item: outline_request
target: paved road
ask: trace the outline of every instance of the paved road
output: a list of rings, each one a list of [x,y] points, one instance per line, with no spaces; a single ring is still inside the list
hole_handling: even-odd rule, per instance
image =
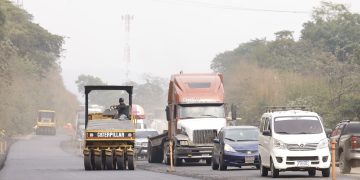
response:
[[[261,177],[259,170],[253,167],[247,167],[239,169],[239,168],[228,167],[228,171],[218,171],[220,170],[215,171],[211,170],[211,166],[205,166],[205,163],[201,164],[202,163],[193,163],[186,166],[175,167],[175,170],[172,174],[203,179],[208,179],[212,180],[213,179],[230,180],[234,179],[239,180],[261,180],[272,179],[270,171],[268,177]],[[323,178],[320,171],[317,171],[316,177],[309,177],[307,172],[280,172],[280,176],[279,179],[283,179],[300,180],[304,179],[309,180],[330,179],[332,178]],[[144,162],[140,163],[139,161],[139,168],[144,169],[155,172],[166,172],[167,166],[163,164],[149,164]],[[360,180],[360,171],[356,168],[355,172],[349,175],[341,175],[337,169],[337,180]]]
[[[16,142],[11,148],[5,166],[0,172],[0,180],[40,180],[44,179],[51,180],[85,180],[100,179],[113,180],[124,179],[139,180],[144,179],[148,180],[153,179],[159,180],[196,179],[220,179],[225,180],[230,179],[245,180],[252,179],[256,180],[271,179],[271,177],[260,177],[259,170],[250,167],[245,169],[231,168],[227,171],[213,171],[210,166],[206,166],[198,163],[188,164],[188,166],[176,167],[175,172],[167,172],[168,166],[161,164],[150,164],[145,161],[141,161],[137,162],[137,167],[135,171],[85,171],[83,168],[83,159],[78,155],[76,155],[76,150],[74,146],[70,146],[69,136],[65,134],[61,134],[56,136],[35,136],[31,135]],[[318,179],[332,179],[321,177],[321,173],[317,172],[317,177],[308,177],[307,172],[280,172],[280,179],[291,179],[296,180],[305,179],[309,180]],[[347,180],[360,179],[360,168],[356,168],[350,175],[343,176],[338,172],[337,180]]]
[[[51,180],[97,180],[101,179],[112,180],[126,179],[137,180],[148,179],[167,180],[171,179],[172,180],[193,179],[191,178],[185,177],[137,169],[134,171],[85,171],[83,168],[83,159],[79,156],[64,151],[60,146],[65,141],[69,138],[66,134],[54,136],[34,136],[32,135],[20,140],[13,144],[4,167],[0,172],[0,180],[44,180],[42,179]]]

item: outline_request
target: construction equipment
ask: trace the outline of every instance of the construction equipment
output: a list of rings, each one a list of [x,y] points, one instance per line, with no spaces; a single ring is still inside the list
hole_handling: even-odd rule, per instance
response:
[[[56,135],[56,124],[55,115],[55,111],[51,110],[40,110],[38,111],[38,115],[37,122],[35,128],[35,134],[38,135]]]
[[[224,103],[224,97],[223,78],[221,74],[180,74],[172,75],[169,85],[168,94],[168,104],[166,108],[166,114],[168,122],[168,130],[164,133],[154,137],[149,138],[148,147],[148,161],[151,163],[158,163],[163,162],[167,164],[173,163],[177,166],[181,165],[183,161],[188,162],[198,162],[201,160],[206,160],[206,164],[210,165],[212,156],[213,140],[221,128],[226,126],[225,110]]]
[[[85,134],[83,154],[84,156],[84,164],[85,170],[115,170],[113,169],[123,170],[127,169],[131,170],[135,169],[134,149],[135,137],[135,129],[129,112],[131,112],[133,86],[85,86]],[[122,112],[125,114],[120,114],[120,112],[115,105],[101,113],[89,113],[88,104],[88,94],[95,90],[118,90],[127,91],[129,98],[129,103]]]

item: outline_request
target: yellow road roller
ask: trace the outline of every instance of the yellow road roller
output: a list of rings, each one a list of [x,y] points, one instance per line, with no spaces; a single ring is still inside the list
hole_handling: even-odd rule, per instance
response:
[[[85,129],[83,153],[85,170],[134,170],[135,168],[134,148],[135,138],[135,128],[130,113],[132,102],[133,86],[85,86]],[[129,105],[124,105],[120,107],[116,105],[111,106],[102,113],[97,112],[89,113],[88,106],[88,98],[90,91],[95,91],[108,90],[119,90],[127,92],[129,97]]]

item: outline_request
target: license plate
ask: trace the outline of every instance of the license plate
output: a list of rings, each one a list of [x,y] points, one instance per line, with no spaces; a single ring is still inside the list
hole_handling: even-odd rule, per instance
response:
[[[309,166],[310,162],[308,161],[297,161],[297,166],[304,167],[305,167]]]
[[[255,157],[253,156],[245,156],[245,163],[254,163]]]

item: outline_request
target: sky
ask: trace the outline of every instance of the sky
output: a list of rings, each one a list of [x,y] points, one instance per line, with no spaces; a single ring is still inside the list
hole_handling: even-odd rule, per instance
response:
[[[143,81],[144,74],[166,78],[181,71],[185,73],[212,72],[210,65],[214,57],[223,52],[233,50],[241,44],[259,38],[274,39],[274,33],[283,30],[294,31],[294,38],[299,38],[303,23],[311,20],[311,11],[320,5],[321,0],[205,0],[12,0],[22,4],[23,8],[33,15],[33,21],[39,24],[50,32],[65,37],[64,51],[60,60],[62,75],[66,88],[73,93],[79,96],[75,82],[80,74],[97,76],[109,84],[120,84],[128,80],[139,82]],[[124,50],[127,38],[125,30],[125,24],[121,17],[127,14],[132,15],[129,40],[131,61],[127,64],[124,58]],[[349,6],[351,12],[360,12],[360,0],[332,0],[332,2],[340,2]],[[129,71],[128,78],[125,74]]]

